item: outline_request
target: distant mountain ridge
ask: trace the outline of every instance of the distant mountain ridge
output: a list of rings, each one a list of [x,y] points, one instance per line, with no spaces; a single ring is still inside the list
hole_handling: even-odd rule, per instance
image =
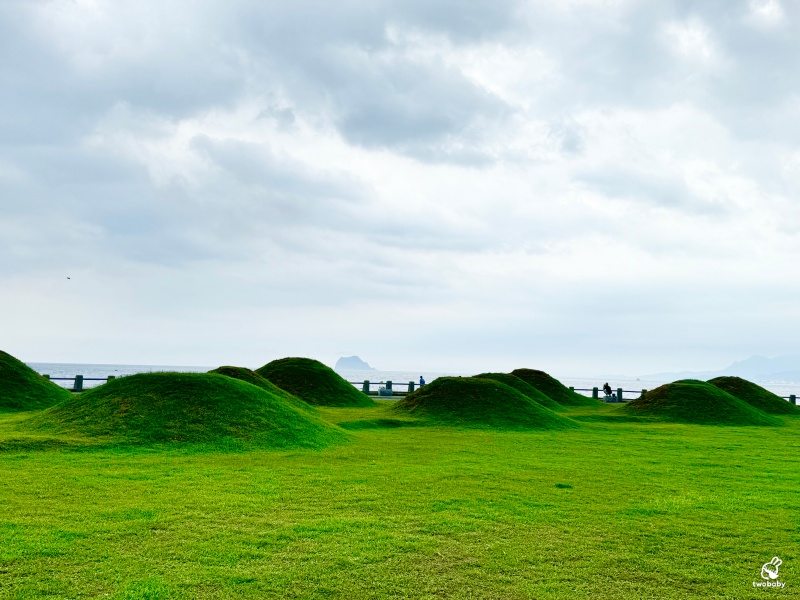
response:
[[[351,356],[349,357],[342,357],[338,359],[333,370],[339,371],[344,370],[376,370],[357,356]]]
[[[800,353],[772,358],[761,356],[754,356],[734,363],[722,370],[714,371],[689,371],[660,373],[644,376],[640,378],[660,381],[673,381],[679,379],[697,379],[706,380],[714,377],[725,376],[736,376],[755,381],[777,381],[800,382]]]

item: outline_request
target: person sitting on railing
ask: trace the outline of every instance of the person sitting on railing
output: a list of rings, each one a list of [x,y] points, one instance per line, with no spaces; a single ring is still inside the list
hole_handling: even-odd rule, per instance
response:
[[[611,401],[612,397],[612,389],[609,384],[610,383],[606,382],[603,387],[603,391],[605,395],[604,399],[606,402]]]

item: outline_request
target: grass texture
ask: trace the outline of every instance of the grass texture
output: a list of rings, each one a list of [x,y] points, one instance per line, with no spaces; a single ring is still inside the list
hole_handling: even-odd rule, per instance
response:
[[[0,600],[108,598],[112,600],[404,598],[661,600],[797,598],[800,582],[800,515],[798,511],[800,419],[770,416],[708,383],[686,380],[647,393],[646,409],[598,403],[550,411],[508,385],[486,378],[441,378],[399,401],[383,400],[366,407],[297,407],[242,369],[223,374],[152,373],[120,378],[40,412],[0,413]],[[762,565],[779,556],[781,589],[756,588]],[[785,423],[783,427],[753,426],[754,415],[763,424]]]
[[[334,371],[325,365],[313,359],[305,358],[289,357],[273,361],[256,370],[256,372],[276,385],[311,405],[328,406],[374,406],[376,402],[350,384]]]
[[[513,370],[511,374],[521,379],[547,396],[559,404],[565,406],[594,406],[602,404],[599,400],[586,397],[573,391],[551,376],[543,371],[525,368]]]
[[[38,410],[52,406],[69,398],[70,392],[51,382],[17,359],[6,352],[0,351],[0,412],[23,411]]]
[[[21,423],[22,429],[82,436],[112,442],[147,444],[158,443],[209,443],[236,440],[266,447],[300,447],[317,448],[346,440],[345,432],[292,405],[283,397],[251,384],[219,374],[178,373],[159,373],[146,373],[124,377],[75,396]]]
[[[519,391],[503,383],[490,379],[471,377],[441,377],[399,400],[395,407],[395,411],[461,427],[489,427],[499,429],[561,429],[578,426],[575,422],[559,415],[534,401]]]
[[[525,381],[514,375],[503,373],[484,373],[474,376],[478,378],[496,381],[512,387],[537,403],[553,411],[561,411],[563,407],[548,396]]]
[[[755,408],[769,414],[778,415],[791,415],[800,416],[800,409],[773,393],[754,383],[738,377],[723,376],[708,380],[713,385]]]
[[[280,388],[256,372],[247,368],[232,366],[222,366],[208,372],[212,374],[224,375],[256,386],[264,390],[277,397],[283,398],[287,402],[296,407],[316,414],[314,407],[296,397],[292,394]]]
[[[620,406],[568,408],[565,414],[609,417],[573,430],[519,431],[442,427],[368,427],[351,433],[354,442],[321,450],[255,450],[231,452],[196,452],[182,445],[159,448],[125,447],[82,450],[20,448],[0,454],[0,598],[7,599],[311,599],[392,598],[661,600],[794,598],[800,578],[800,524],[797,508],[800,473],[796,465],[800,420],[788,419],[786,427],[705,427],[675,423],[615,421]],[[328,422],[378,422],[391,413],[391,401],[373,408],[320,408]],[[761,567],[774,556],[780,556],[783,590],[754,589]],[[0,440],[22,415],[0,415]]]
[[[710,383],[694,380],[682,380],[661,386],[628,403],[624,408],[629,414],[651,417],[678,422],[705,425],[727,425],[742,426],[765,425],[782,425],[782,420],[765,413]]]

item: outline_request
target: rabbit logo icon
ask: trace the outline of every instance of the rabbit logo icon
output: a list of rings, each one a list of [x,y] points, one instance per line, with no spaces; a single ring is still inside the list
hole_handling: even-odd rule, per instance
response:
[[[783,561],[776,556],[762,566],[760,574],[762,579],[766,581],[753,581],[753,587],[764,587],[785,588],[785,582],[777,581],[779,577],[779,568]]]
[[[771,561],[763,565],[761,571],[761,575],[762,579],[769,580],[776,580],[779,576],[778,567],[782,564],[782,560],[778,557],[774,557]]]

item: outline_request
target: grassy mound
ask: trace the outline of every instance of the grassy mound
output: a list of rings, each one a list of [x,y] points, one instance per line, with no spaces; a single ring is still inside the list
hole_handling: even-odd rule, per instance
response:
[[[601,404],[599,400],[586,397],[571,390],[543,371],[524,368],[514,370],[511,374],[521,379],[541,392],[559,404],[565,406],[587,406]]]
[[[277,386],[306,402],[315,405],[340,407],[347,406],[375,406],[375,402],[362,392],[357,389],[328,367],[313,359],[291,357],[273,361],[260,368],[256,372]]]
[[[318,448],[347,439],[345,433],[320,419],[289,404],[284,398],[251,384],[218,374],[178,373],[141,373],[121,378],[78,395],[29,419],[26,426],[37,430],[106,438],[110,441],[137,443],[183,442],[219,442],[227,440],[239,440],[261,446],[281,448],[294,447]]]
[[[475,376],[475,377],[499,382],[509,386],[522,393],[539,404],[551,410],[559,411],[562,410],[562,406],[546,395],[525,381],[515,375],[503,373],[483,373]]]
[[[542,406],[508,385],[489,379],[470,377],[441,377],[403,398],[395,405],[394,410],[422,416],[447,424],[471,427],[488,427],[500,429],[560,429],[577,426],[574,422],[561,416]]]
[[[62,402],[70,397],[70,392],[62,388],[43,377],[22,362],[5,352],[0,351],[0,412],[40,410]]]
[[[710,383],[694,380],[683,380],[661,386],[628,403],[622,408],[630,414],[654,417],[675,422],[714,425],[782,425],[780,420],[753,407]]]
[[[744,379],[737,377],[724,376],[708,380],[711,384],[754,407],[768,414],[781,415],[800,415],[800,410],[785,400],[760,386]]]
[[[280,388],[256,372],[243,367],[229,366],[222,366],[208,372],[211,374],[217,374],[232,378],[249,383],[258,387],[274,395],[282,398],[291,404],[306,411],[315,411],[315,409],[292,394]]]

